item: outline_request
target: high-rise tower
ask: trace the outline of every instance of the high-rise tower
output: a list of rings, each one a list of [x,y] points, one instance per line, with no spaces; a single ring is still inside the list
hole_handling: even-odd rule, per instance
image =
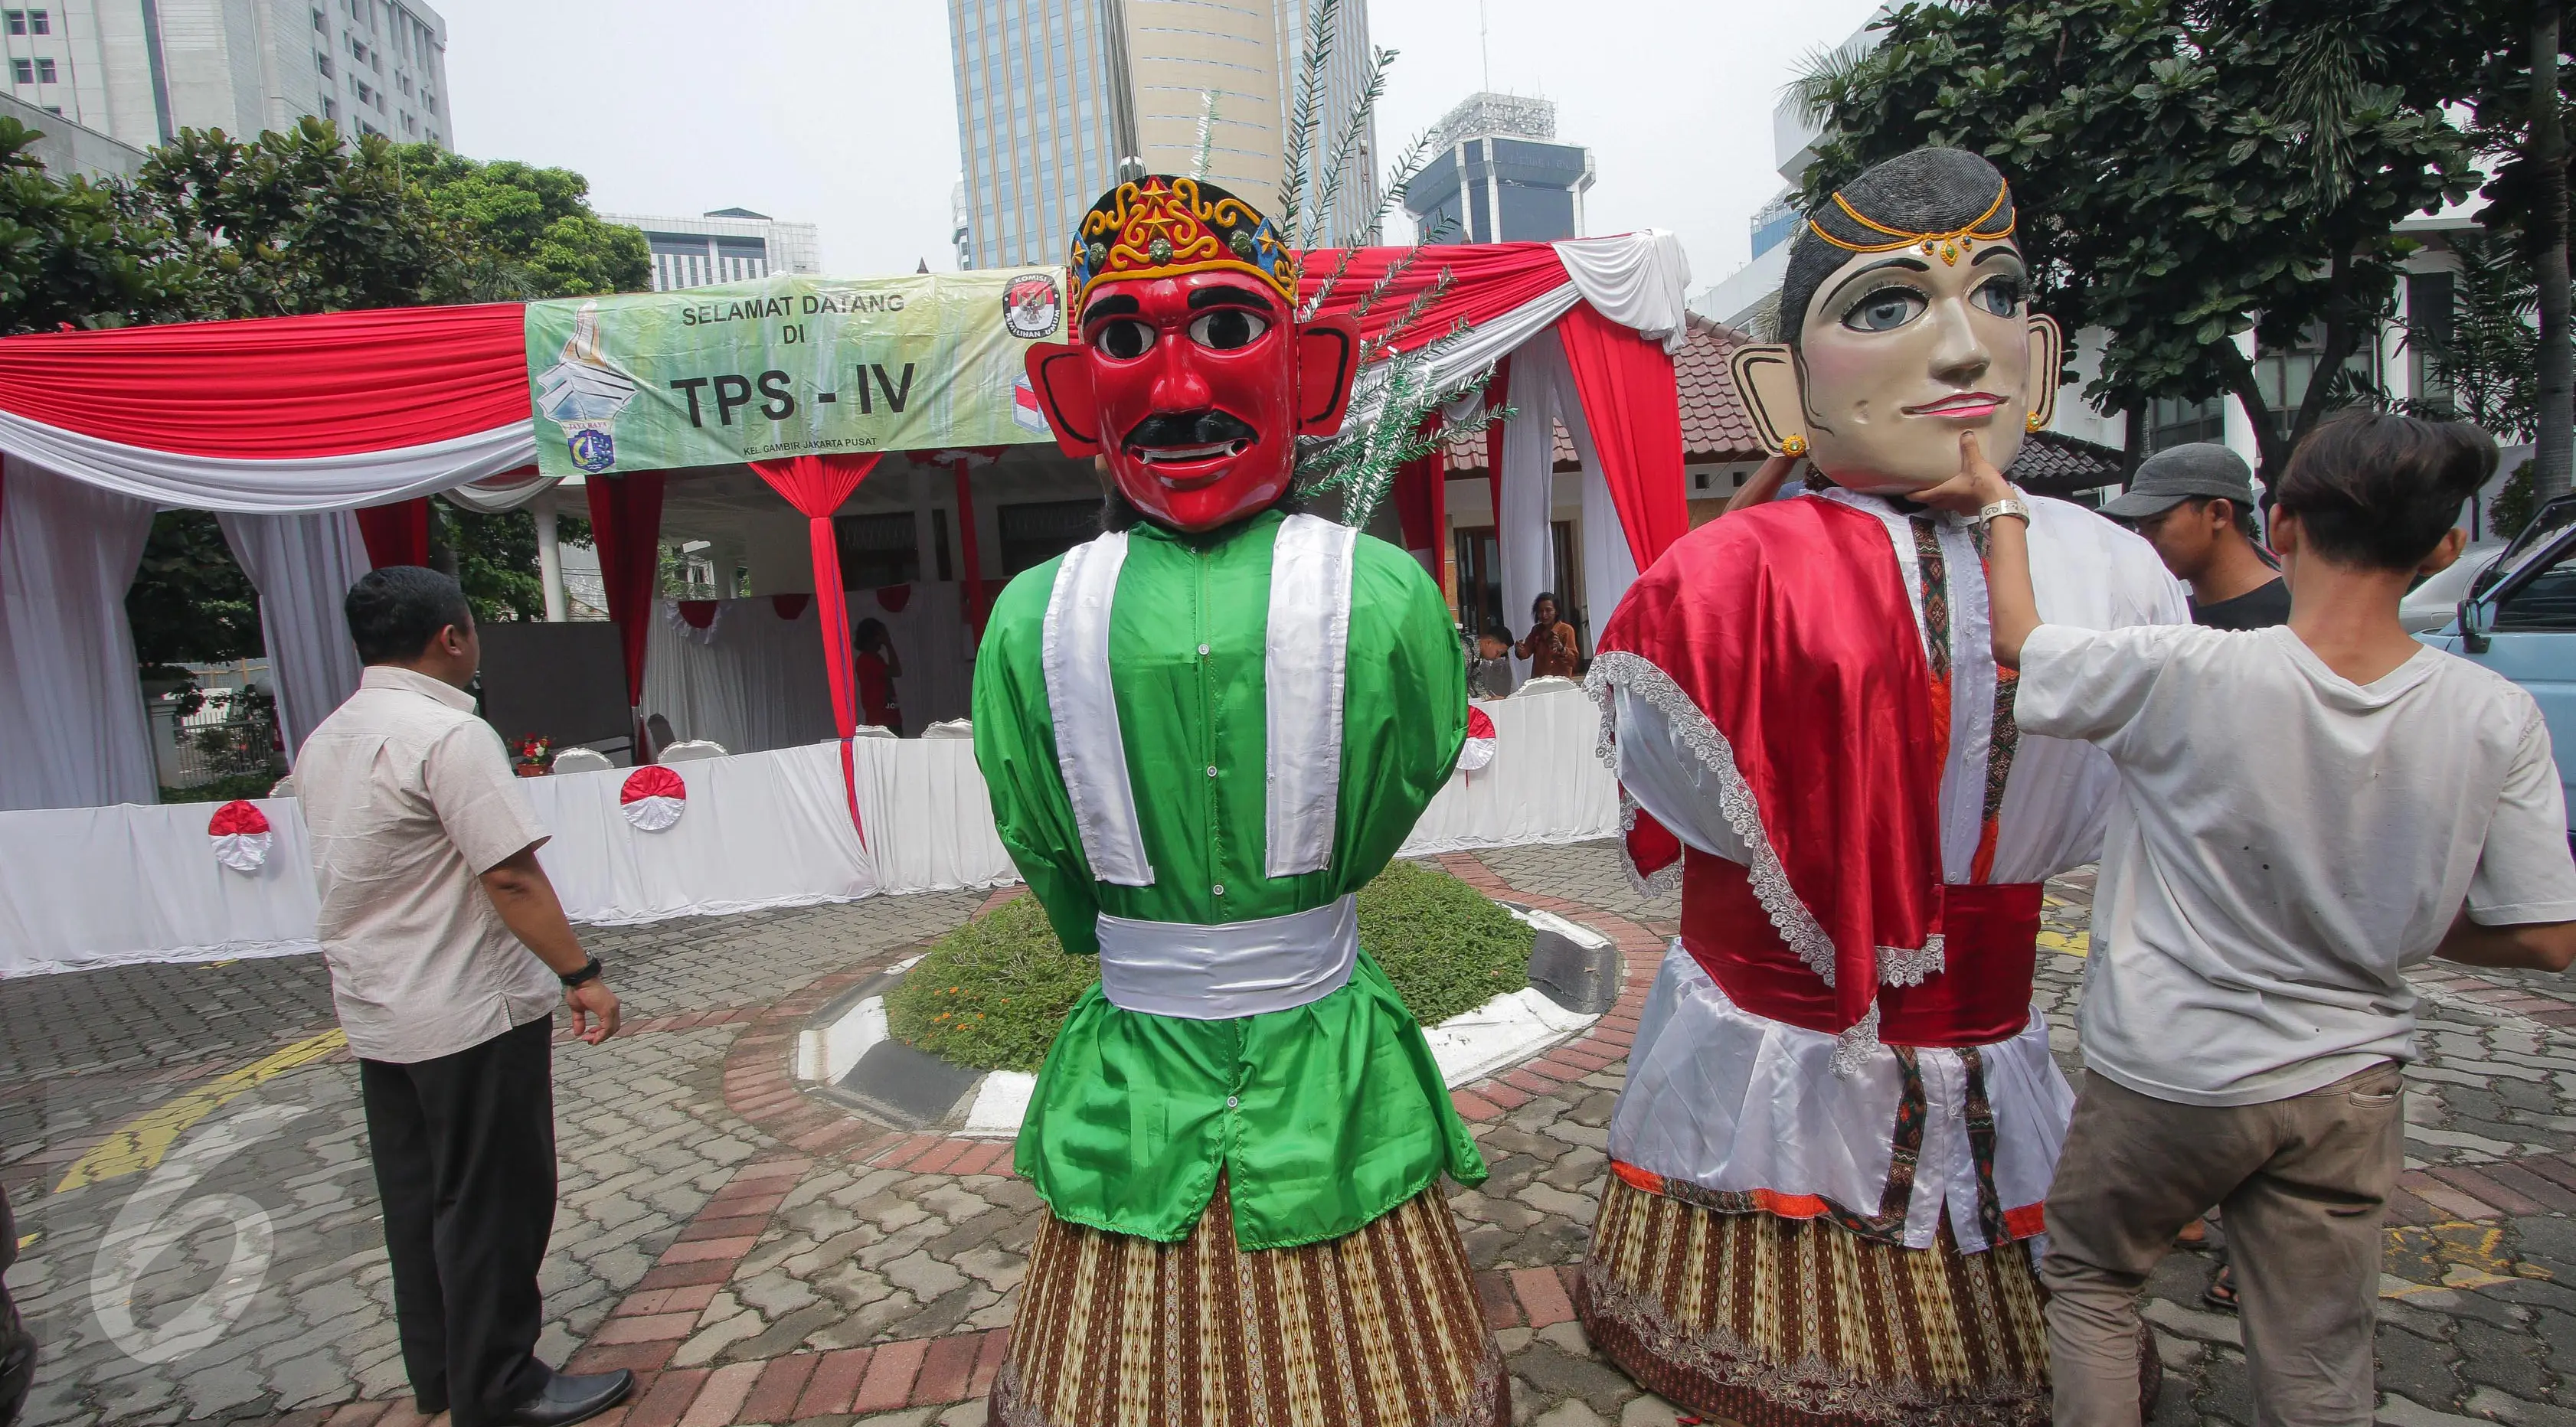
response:
[[[950,0],[963,177],[965,251],[977,267],[1060,260],[1076,219],[1131,160],[1137,171],[1191,173],[1206,138],[1206,176],[1275,216],[1311,0]],[[1340,0],[1313,145],[1319,173],[1359,96],[1367,74],[1368,32],[1364,0]],[[1322,237],[1334,243],[1358,239],[1376,204],[1374,130],[1364,128],[1328,207]]]

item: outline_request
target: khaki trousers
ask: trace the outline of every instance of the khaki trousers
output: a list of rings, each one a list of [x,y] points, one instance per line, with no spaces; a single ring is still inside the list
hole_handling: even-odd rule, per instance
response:
[[[2402,1163],[2401,1075],[2395,1063],[2382,1063],[2314,1092],[2271,1103],[2209,1108],[2156,1099],[2088,1073],[2046,1203],[2049,1248],[2038,1271],[2051,1296],[2046,1312],[2052,1360],[2055,1427],[2135,1427],[2140,1422],[2138,1293],[2180,1229],[2215,1205],[2223,1208],[2259,1427],[2369,1427],[2374,1418],[2373,1342],[2385,1203]]]

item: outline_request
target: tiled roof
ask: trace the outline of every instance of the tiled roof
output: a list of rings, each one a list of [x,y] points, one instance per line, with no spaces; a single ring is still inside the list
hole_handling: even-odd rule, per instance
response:
[[[2059,496],[2121,482],[2125,463],[2123,451],[2052,431],[2031,433],[2006,475],[2011,481],[2035,493]]]
[[[1754,462],[1766,457],[1728,369],[1728,359],[1737,348],[1753,340],[1744,333],[1690,313],[1687,346],[1675,359],[1687,464]],[[2029,437],[2007,475],[2018,484],[2038,493],[2058,495],[2119,482],[2125,462],[2121,450],[2044,430]],[[1450,441],[1447,457],[1451,477],[1484,474],[1488,438],[1482,434]],[[1580,469],[1571,440],[1561,421],[1555,429],[1553,469],[1562,472]]]
[[[1751,340],[1741,333],[1691,313],[1687,319],[1688,345],[1674,358],[1685,445],[1685,460],[1692,464],[1757,461],[1765,457],[1728,371],[1727,360],[1736,348]],[[1452,477],[1485,472],[1486,438],[1481,434],[1449,443],[1448,468]],[[1574,448],[1561,421],[1555,430],[1554,469],[1565,472],[1578,469]]]

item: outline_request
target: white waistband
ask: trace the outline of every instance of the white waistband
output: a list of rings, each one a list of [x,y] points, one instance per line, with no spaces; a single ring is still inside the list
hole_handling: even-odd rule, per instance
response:
[[[1347,895],[1332,903],[1284,916],[1216,925],[1147,921],[1099,914],[1097,924],[1103,994],[1112,1004],[1129,1011],[1199,1020],[1227,1019],[1291,1009],[1322,998],[1349,981],[1358,951],[1355,896]]]

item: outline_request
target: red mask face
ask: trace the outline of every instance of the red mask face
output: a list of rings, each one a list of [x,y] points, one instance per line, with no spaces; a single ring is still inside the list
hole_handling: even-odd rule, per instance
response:
[[[1214,529],[1265,509],[1286,494],[1293,475],[1297,435],[1330,435],[1339,428],[1356,368],[1357,334],[1346,322],[1328,319],[1297,326],[1276,292],[1240,271],[1217,269],[1172,276],[1100,283],[1084,301],[1079,345],[1034,344],[1026,361],[1062,448],[1072,456],[1103,455],[1122,494],[1159,524],[1191,532]]]

